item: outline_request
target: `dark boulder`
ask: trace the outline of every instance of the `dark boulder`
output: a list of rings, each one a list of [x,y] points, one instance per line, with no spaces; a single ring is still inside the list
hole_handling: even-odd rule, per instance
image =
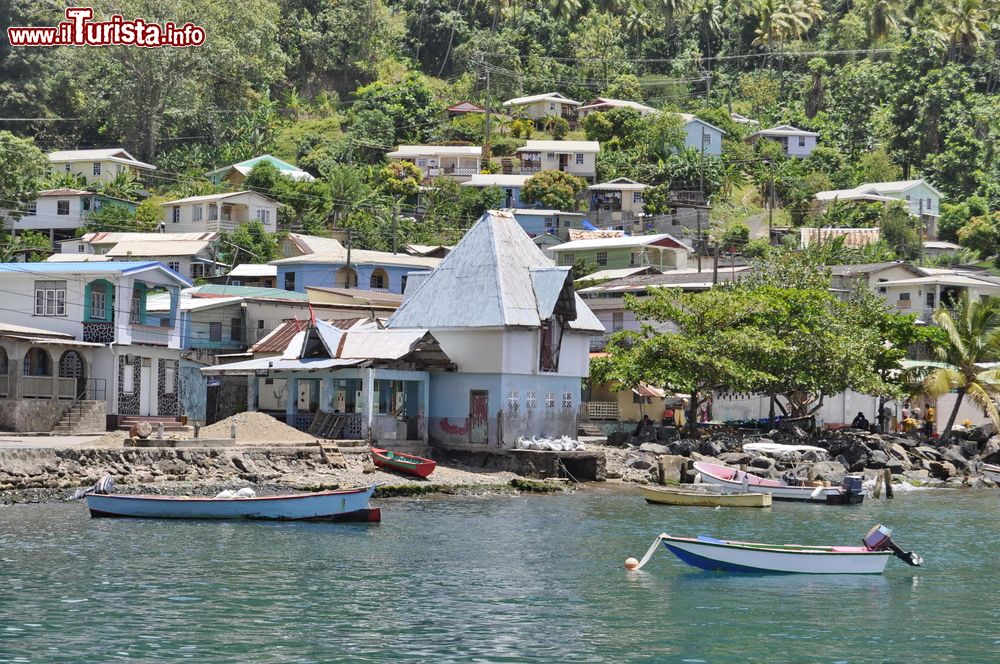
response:
[[[615,431],[608,434],[607,439],[607,444],[611,446],[616,446],[623,447],[629,443],[631,436],[628,432],[622,431]]]
[[[876,450],[871,452],[868,458],[867,467],[871,469],[881,469],[885,467],[889,460],[889,456],[884,451]]]

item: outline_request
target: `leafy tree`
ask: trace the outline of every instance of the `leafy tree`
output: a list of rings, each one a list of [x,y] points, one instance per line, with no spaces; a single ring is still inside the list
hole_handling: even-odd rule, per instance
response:
[[[560,140],[564,138],[569,131],[569,123],[565,118],[559,117],[550,117],[547,121],[547,127],[555,140]]]
[[[984,215],[973,218],[957,232],[958,241],[964,247],[975,250],[982,260],[997,253],[997,245],[1000,240],[1000,230],[997,223],[1000,219],[1000,215]]]
[[[574,280],[581,279],[600,270],[600,266],[594,261],[582,257],[575,260],[571,271]]]
[[[22,216],[25,205],[35,199],[37,192],[49,170],[48,160],[30,139],[21,139],[6,131],[0,131],[0,220],[7,218],[17,220]]]
[[[920,234],[915,224],[915,220],[910,214],[906,204],[900,203],[889,206],[884,210],[880,225],[882,237],[888,246],[892,247],[898,257],[904,260],[915,260],[920,256],[922,249],[922,242]]]
[[[956,304],[954,313],[942,305],[933,313],[933,321],[946,333],[946,338],[936,348],[937,357],[948,365],[933,370],[927,378],[926,387],[929,393],[940,396],[953,389],[957,390],[955,403],[941,437],[942,442],[948,442],[961,402],[967,396],[987,413],[996,427],[1000,427],[1000,414],[995,403],[1000,394],[1000,373],[995,369],[982,369],[981,365],[996,359],[1000,341],[1000,300],[994,298],[984,301],[969,298],[964,293]]]
[[[413,163],[405,160],[391,162],[381,169],[378,176],[380,189],[391,196],[415,196],[418,192],[424,177],[423,171]]]
[[[941,213],[936,230],[939,238],[946,241],[958,242],[958,231],[969,222],[972,217],[985,215],[989,210],[989,201],[985,198],[974,196],[961,203],[955,203],[941,202]]]
[[[610,140],[614,135],[614,127],[611,121],[604,112],[594,112],[586,115],[581,122],[581,125],[584,130],[588,140],[604,143]]]
[[[18,261],[29,262],[44,262],[53,252],[52,243],[47,235],[36,231],[20,231],[15,237],[4,232],[0,232],[0,262],[14,262]]]
[[[139,183],[132,171],[126,169],[120,171],[109,181],[101,185],[100,192],[106,196],[133,201],[138,199],[143,189],[141,183]]]
[[[251,190],[272,198],[282,204],[279,208],[279,222],[286,227],[300,228],[314,232],[324,228],[332,210],[332,198],[329,187],[323,180],[295,180],[285,175],[271,164],[264,162],[256,164],[241,185],[244,190]]]
[[[387,117],[393,135],[387,144],[394,146],[399,143],[422,143],[433,127],[438,124],[438,118],[444,106],[436,99],[427,78],[419,74],[410,72],[401,81],[386,81],[380,80],[358,89],[355,94],[356,100],[350,111],[351,125],[351,132],[361,138],[372,140],[358,131],[357,121],[367,113],[378,112]]]
[[[540,171],[527,180],[522,190],[522,197],[526,203],[536,203],[548,208],[567,211],[575,211],[578,207],[578,197],[586,188],[586,181],[579,177],[557,170]]]
[[[266,263],[279,257],[277,237],[266,229],[260,221],[251,221],[250,223],[242,224],[232,231],[224,233],[219,238],[219,254],[220,260],[234,267],[243,263]]]
[[[135,212],[125,206],[111,202],[107,202],[99,208],[90,212],[87,216],[83,232],[153,232],[162,220],[162,208],[158,209],[158,214],[153,221],[147,221],[145,216],[143,221],[138,220]]]

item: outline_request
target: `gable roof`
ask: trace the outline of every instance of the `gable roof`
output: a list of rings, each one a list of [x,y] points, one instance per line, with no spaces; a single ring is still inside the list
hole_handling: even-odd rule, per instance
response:
[[[433,272],[425,277],[387,322],[390,328],[422,327],[431,329],[444,328],[510,327],[540,328],[545,315],[559,303],[566,308],[569,329],[602,332],[602,325],[572,290],[572,279],[569,268],[555,268],[519,225],[510,211],[491,211],[484,214]]]
[[[525,146],[517,148],[516,152],[590,152],[597,153],[600,149],[600,143],[597,141],[576,141],[554,140],[527,140]]]
[[[506,187],[523,187],[525,183],[533,174],[472,174],[468,180],[460,183],[460,186],[485,187],[489,186]]]
[[[592,101],[579,107],[578,111],[607,107],[618,108],[630,108],[646,114],[659,113],[658,109],[633,101],[616,99],[610,98],[598,97]]]
[[[925,186],[940,198],[942,194],[927,181],[921,178],[908,180],[884,182],[863,183],[854,188],[846,189],[822,191],[815,194],[815,198],[820,201],[835,200],[898,200],[886,194],[901,194],[913,188],[921,185]]]
[[[539,101],[554,101],[575,106],[579,106],[581,102],[572,100],[557,92],[546,93],[515,98],[503,102],[504,107],[529,104]]]
[[[696,122],[718,131],[725,135],[728,133],[724,130],[700,118],[693,114],[687,113],[676,113],[684,120],[684,124],[688,124],[694,122]]]
[[[139,161],[123,148],[105,148],[101,149],[69,150],[55,151],[48,154],[48,158],[51,163],[59,163],[81,161],[109,161],[126,164],[149,170],[156,170],[156,166]]]
[[[244,176],[249,174],[255,166],[261,163],[269,163],[284,174],[296,180],[304,180],[311,181],[315,179],[311,174],[301,169],[296,166],[269,154],[265,154],[232,164],[215,169],[204,174],[206,178],[216,174],[225,173],[231,170],[235,170],[239,172]]]
[[[244,190],[242,191],[222,193],[188,197],[160,203],[160,206],[166,206],[175,205],[183,203],[193,203],[217,201],[221,201],[240,196],[249,196],[258,198],[270,203],[278,205],[277,201],[257,192]]]
[[[485,113],[485,108],[469,101],[462,101],[446,108],[446,111],[461,113]]]
[[[93,192],[69,188],[61,188],[57,189],[46,190],[37,192],[37,197],[51,197],[74,196],[85,196],[92,195]]]
[[[15,274],[26,274],[36,276],[54,274],[98,274],[129,275],[149,271],[156,271],[185,286],[192,286],[190,281],[161,263],[156,261],[123,261],[89,262],[82,260],[77,262],[4,263],[0,263],[0,273]]]
[[[910,271],[919,276],[924,276],[925,273],[919,268],[905,261],[890,261],[888,262],[861,264],[853,264],[833,265],[828,267],[832,276],[853,276],[870,274],[879,272],[894,267],[901,267]]]
[[[386,153],[388,157],[402,158],[432,155],[465,156],[482,157],[482,146],[431,145],[399,145],[396,150]]]
[[[809,136],[818,137],[819,133],[802,130],[791,125],[784,124],[775,126],[770,128],[757,131],[747,137],[756,136]]]
[[[224,284],[205,284],[197,288],[197,292],[192,295],[196,297],[239,297],[250,298],[307,301],[307,296],[303,293],[275,288],[243,286],[239,286]]]
[[[661,242],[666,241],[668,246],[689,251],[693,251],[692,247],[680,240],[669,234],[664,234],[633,236],[623,236],[593,239],[575,240],[561,244],[551,250],[555,252],[596,250],[594,249],[608,249],[646,246]]]
[[[129,256],[140,257],[194,256],[206,250],[211,243],[207,241],[196,241],[174,240],[165,238],[155,242],[141,241],[130,241],[120,242],[104,254],[112,258]]]
[[[619,177],[606,182],[588,186],[587,189],[594,191],[641,191],[651,186],[640,183],[625,177]]]
[[[265,264],[241,263],[228,272],[228,276],[233,277],[277,277],[277,266]]]
[[[113,245],[123,242],[157,242],[166,240],[173,241],[202,241],[209,242],[218,239],[220,233],[216,232],[172,233],[148,232],[101,232],[89,232],[80,237],[61,242],[80,242],[92,245]]]

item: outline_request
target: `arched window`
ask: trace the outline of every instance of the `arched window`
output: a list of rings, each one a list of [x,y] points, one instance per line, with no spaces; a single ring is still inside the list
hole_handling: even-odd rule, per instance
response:
[[[0,346],[0,376],[6,376],[9,370],[8,361],[8,356],[6,351],[7,350]]]
[[[389,281],[389,277],[386,271],[381,268],[377,268],[371,274],[369,287],[374,290],[383,290],[388,289]]]
[[[70,350],[63,353],[59,360],[58,371],[59,378],[75,378],[77,383],[76,390],[77,395],[81,394],[86,386],[85,365],[83,358],[76,350]]]
[[[52,376],[52,366],[51,359],[47,351],[38,347],[32,347],[26,352],[23,363],[23,375],[28,376]]]
[[[350,288],[357,287],[358,280],[356,271],[352,268],[348,267],[341,267],[336,274],[336,287],[341,288]]]

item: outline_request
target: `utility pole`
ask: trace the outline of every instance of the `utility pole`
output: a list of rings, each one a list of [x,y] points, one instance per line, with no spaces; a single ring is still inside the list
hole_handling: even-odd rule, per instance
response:
[[[397,201],[393,208],[392,229],[392,253],[397,254],[397,227],[399,215],[399,202]]]
[[[347,275],[345,278],[345,288],[350,288],[350,279],[349,275],[351,267],[351,256],[353,232],[353,228],[347,228],[347,255],[346,266],[348,270]]]
[[[486,109],[484,149],[485,153],[483,156],[488,159],[492,156],[491,144],[491,100],[490,73],[489,66],[485,63],[485,57],[482,61],[485,72],[486,86],[485,109]]]
[[[713,275],[713,286],[718,284],[718,272],[719,254],[720,248],[718,242],[715,242],[714,247]]]
[[[698,272],[702,272],[701,249],[701,244],[702,240],[701,233],[701,215],[700,210],[696,210],[697,224],[697,230],[695,248],[697,260]]]
[[[703,205],[705,201],[704,178],[704,162],[705,140],[705,129],[702,124],[701,131],[701,143],[699,173],[699,188]],[[697,240],[696,249],[698,260],[698,270],[700,274],[702,268],[701,261],[701,257],[703,242],[701,227],[701,208],[696,209],[697,219]]]

